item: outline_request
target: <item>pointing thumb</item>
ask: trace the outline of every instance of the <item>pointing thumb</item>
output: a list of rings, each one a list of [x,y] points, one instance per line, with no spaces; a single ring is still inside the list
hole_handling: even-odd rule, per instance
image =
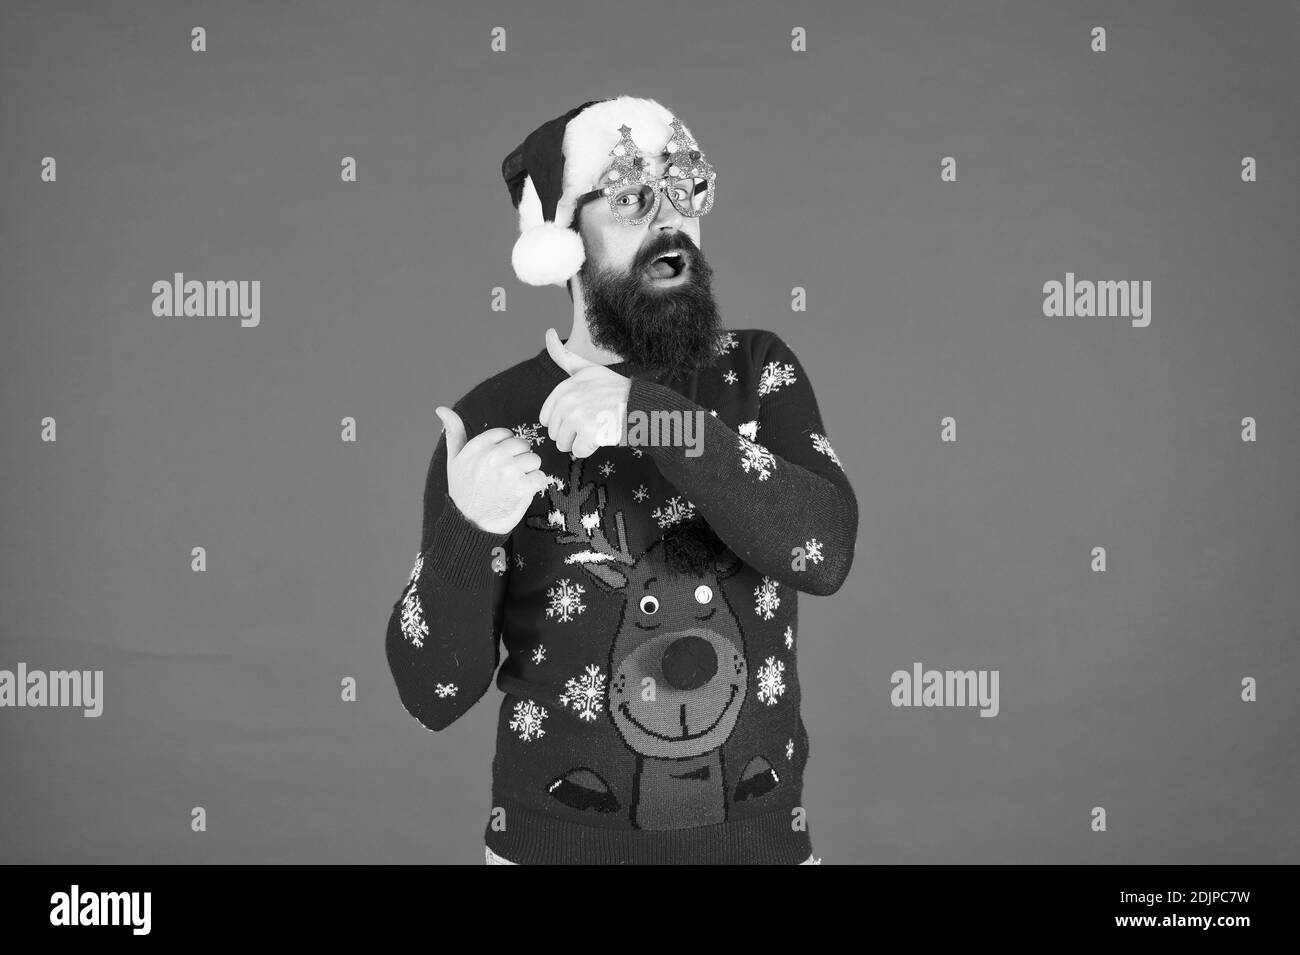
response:
[[[449,461],[457,455],[466,443],[466,430],[460,417],[455,411],[443,406],[439,406],[434,410],[441,420],[443,425],[447,448],[447,456]]]
[[[561,341],[553,328],[548,328],[545,338],[548,352],[555,363],[565,370],[568,374],[572,374],[581,369],[596,364],[569,351]]]

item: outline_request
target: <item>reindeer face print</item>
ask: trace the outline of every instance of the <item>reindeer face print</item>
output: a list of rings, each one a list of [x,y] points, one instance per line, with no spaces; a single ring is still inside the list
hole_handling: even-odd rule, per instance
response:
[[[606,487],[581,481],[582,459],[574,459],[567,484],[548,490],[548,514],[528,517],[527,526],[554,534],[557,544],[580,546],[565,561],[579,566],[604,592],[618,594],[623,602],[619,625],[611,640],[607,714],[637,759],[629,816],[637,829],[666,829],[719,823],[726,819],[727,803],[721,748],[734,729],[746,697],[748,677],[743,636],[738,619],[726,599],[720,581],[741,569],[741,562],[698,517],[673,525],[639,557],[630,552],[622,511],[606,515]],[[570,808],[613,812],[619,803],[602,779],[587,767],[575,767],[554,781],[547,791]]]
[[[673,567],[665,557],[665,543],[659,540],[629,570],[622,621],[611,648],[610,669],[613,678],[609,700],[610,714],[628,746],[640,755],[679,760],[697,756],[722,746],[734,727],[746,695],[747,669],[740,626],[721,589],[717,565],[711,560],[697,573]]]

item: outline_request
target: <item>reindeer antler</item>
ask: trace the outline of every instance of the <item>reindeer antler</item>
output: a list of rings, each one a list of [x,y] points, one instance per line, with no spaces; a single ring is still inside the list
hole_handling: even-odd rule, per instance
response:
[[[617,548],[608,539],[603,530],[604,514],[607,502],[605,486],[592,483],[581,484],[582,459],[574,459],[567,484],[557,488],[551,487],[546,490],[550,507],[547,517],[531,516],[526,521],[527,525],[536,529],[557,531],[556,542],[562,544],[586,544],[588,549],[569,555],[564,562],[579,565],[591,576],[611,589],[620,589],[626,585],[627,577],[613,565],[620,564],[629,567],[636,562],[628,547],[622,511],[614,512]],[[583,507],[595,492],[596,497],[595,510],[583,512]]]

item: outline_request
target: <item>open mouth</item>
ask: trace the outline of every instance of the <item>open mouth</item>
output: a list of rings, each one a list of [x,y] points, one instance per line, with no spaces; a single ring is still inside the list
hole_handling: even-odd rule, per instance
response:
[[[672,250],[656,258],[646,269],[647,274],[654,279],[672,279],[681,276],[687,269],[689,262],[684,252],[680,250]]]

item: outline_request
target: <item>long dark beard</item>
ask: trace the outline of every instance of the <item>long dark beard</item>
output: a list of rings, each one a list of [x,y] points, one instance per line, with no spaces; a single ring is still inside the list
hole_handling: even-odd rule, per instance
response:
[[[589,335],[594,344],[617,354],[626,362],[654,371],[687,373],[710,364],[715,358],[720,319],[711,285],[712,269],[689,236],[678,233],[663,236],[643,251],[625,274],[590,269],[586,261],[580,270]],[[661,291],[650,287],[644,277],[645,266],[670,249],[682,249],[689,253],[692,265],[684,283]]]

